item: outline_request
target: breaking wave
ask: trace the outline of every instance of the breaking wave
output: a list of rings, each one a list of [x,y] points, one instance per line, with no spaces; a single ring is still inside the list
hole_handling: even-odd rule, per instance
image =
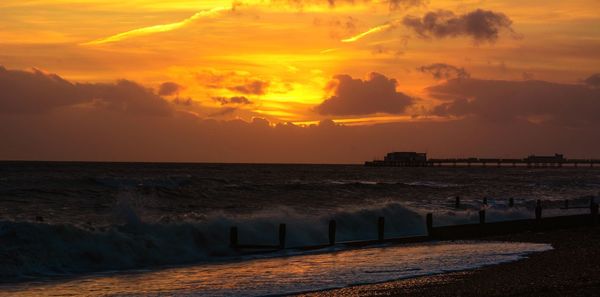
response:
[[[246,244],[276,245],[277,241],[277,227],[279,223],[287,223],[286,246],[293,247],[327,243],[328,220],[335,219],[337,223],[337,241],[345,241],[373,239],[377,238],[377,217],[385,217],[385,237],[396,237],[426,234],[424,215],[430,210],[419,209],[393,202],[383,204],[334,212],[330,215],[303,216],[288,208],[281,208],[228,218],[221,214],[178,220],[161,219],[155,222],[143,222],[133,209],[122,203],[117,213],[116,223],[96,226],[88,224],[74,225],[34,222],[0,221],[0,280],[11,281],[41,276],[71,275],[90,272],[120,270],[192,263],[237,259],[240,255],[229,247],[229,228],[236,225],[239,230],[239,243]],[[434,217],[434,225],[478,222],[478,209],[467,208],[460,210],[437,211]],[[529,208],[492,208],[488,210],[490,220],[499,220],[532,217]]]

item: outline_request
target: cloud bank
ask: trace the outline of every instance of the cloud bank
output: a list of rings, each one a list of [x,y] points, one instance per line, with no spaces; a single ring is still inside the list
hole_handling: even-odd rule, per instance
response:
[[[158,95],[163,96],[168,96],[177,95],[183,88],[183,86],[173,82],[166,82],[161,84],[159,88]]]
[[[436,107],[432,113],[442,116],[474,116],[493,121],[508,122],[523,119],[539,123],[547,123],[566,126],[595,124],[600,123],[600,89],[590,88],[584,85],[555,83],[542,81],[512,81],[469,79],[454,79],[437,86],[431,87],[427,90],[436,98],[448,101]]]
[[[600,73],[596,73],[585,79],[584,82],[585,84],[591,87],[598,88],[600,88]]]
[[[239,120],[220,121],[209,118],[234,112],[245,100],[226,98],[226,104],[203,119],[183,112],[172,112],[172,106],[151,90],[130,81],[123,80],[107,84],[70,82],[57,75],[34,71],[8,70],[0,67],[0,160],[84,160],[109,161],[236,162],[359,163],[392,150],[407,150],[426,151],[431,155],[439,157],[463,155],[493,156],[497,155],[521,157],[531,153],[546,154],[561,152],[572,158],[598,157],[600,138],[594,137],[600,128],[599,90],[583,84],[572,85],[535,81],[497,81],[472,79],[450,80],[428,90],[443,102],[436,112],[446,119],[442,121],[419,121],[357,126],[346,126],[324,119],[318,124],[303,127],[288,123],[274,124],[257,117],[250,122]],[[396,81],[379,74],[372,74],[368,79],[354,79],[348,76],[337,76],[330,88],[333,106],[354,112],[359,105],[371,112],[401,111],[411,99],[396,90]],[[531,121],[530,117],[540,117],[545,122]]]
[[[114,83],[72,83],[55,74],[48,74],[36,69],[32,71],[10,70],[0,66],[0,89],[2,93],[0,97],[0,113],[9,113],[13,114],[26,113],[42,113],[63,107],[74,106],[93,108],[103,108],[108,110],[151,115],[169,115],[172,111],[168,102],[151,90],[129,80],[120,80]]]
[[[406,108],[413,104],[415,99],[408,96],[400,92],[396,91],[397,81],[378,73],[371,73],[366,80],[358,79],[354,79],[348,75],[337,75],[331,83],[333,94],[314,109],[320,114],[325,115],[341,116],[354,115],[366,115],[378,113],[401,114],[405,112]]]

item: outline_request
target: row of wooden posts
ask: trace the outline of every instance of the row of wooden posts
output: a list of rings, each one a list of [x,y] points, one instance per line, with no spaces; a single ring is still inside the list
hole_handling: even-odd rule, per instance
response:
[[[336,234],[337,224],[335,220],[329,220],[328,237],[328,244],[319,245],[308,247],[297,247],[307,249],[331,246],[340,243],[350,245],[363,245],[379,243],[388,241],[393,242],[419,242],[434,239],[433,214],[429,212],[426,216],[426,222],[427,236],[420,236],[400,238],[390,238],[386,239],[384,235],[385,227],[385,217],[378,217],[377,224],[377,240],[364,240],[348,242],[336,242]],[[266,249],[273,250],[286,248],[286,223],[279,224],[278,241],[278,245],[241,244],[239,242],[237,225],[230,228],[230,246],[235,249],[240,249],[259,250]],[[591,217],[594,224],[598,222],[599,207],[592,197],[589,208]],[[535,222],[541,222],[542,218],[542,201],[537,199],[535,210]],[[479,226],[486,224],[486,210],[482,208],[479,212]],[[474,224],[468,225],[445,226],[442,228],[448,228],[457,227],[456,231],[465,227],[476,227]],[[493,223],[498,227],[498,224],[509,223],[525,222],[530,220],[518,220],[514,221],[498,222]],[[457,195],[456,200],[456,206],[460,207],[460,199]],[[509,206],[514,206],[514,201],[512,197],[509,200]],[[573,216],[555,217],[557,218],[578,217],[583,215],[575,215]],[[568,200],[565,200],[565,205],[568,210]],[[483,199],[483,204],[487,205],[487,199]]]
[[[577,207],[570,206],[569,201],[567,198],[563,203],[564,206],[560,209],[569,209],[588,208],[585,206],[583,207],[579,206],[575,206]],[[460,209],[461,205],[461,200],[460,196],[456,196],[455,199],[455,207]],[[508,206],[510,207],[514,207],[514,200],[513,198],[509,198],[508,202]],[[484,205],[488,205],[488,201],[487,198],[483,198],[482,204]],[[537,200],[536,208],[538,206],[542,207],[541,206],[541,200]],[[590,206],[595,202],[594,198],[591,198],[590,202]]]

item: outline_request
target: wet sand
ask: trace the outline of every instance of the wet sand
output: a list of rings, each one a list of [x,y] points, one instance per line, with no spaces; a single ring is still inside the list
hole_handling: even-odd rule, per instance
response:
[[[600,227],[591,227],[537,233],[527,232],[513,235],[485,238],[487,240],[515,241],[553,244],[554,250],[531,255],[526,259],[516,262],[487,267],[470,271],[450,273],[446,274],[394,281],[378,284],[364,285],[307,294],[302,296],[463,296],[600,296]]]

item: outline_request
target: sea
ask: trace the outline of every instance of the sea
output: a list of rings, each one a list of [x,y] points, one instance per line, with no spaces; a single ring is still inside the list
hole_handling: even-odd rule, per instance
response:
[[[276,296],[351,286],[475,268],[522,259],[532,253],[552,249],[546,244],[469,241],[436,242],[400,245],[384,244],[361,248],[349,248],[339,245],[306,251],[299,247],[328,243],[328,221],[336,220],[337,242],[376,239],[378,217],[385,217],[385,237],[417,236],[426,234],[425,215],[432,212],[435,226],[479,222],[479,210],[486,209],[486,221],[499,221],[534,217],[535,202],[541,199],[544,217],[589,212],[590,199],[600,200],[600,168],[431,167],[421,168],[393,167],[367,167],[358,165],[232,164],[45,162],[0,162],[0,296]],[[286,250],[264,253],[243,253],[230,247],[230,227],[237,227],[240,244],[277,245],[278,226],[286,223]],[[565,200],[569,200],[569,209],[564,209]]]

